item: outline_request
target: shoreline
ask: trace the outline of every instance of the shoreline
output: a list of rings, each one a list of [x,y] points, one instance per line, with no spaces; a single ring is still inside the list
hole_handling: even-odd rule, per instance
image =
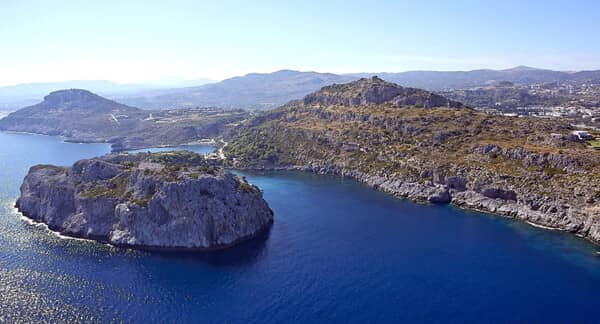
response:
[[[567,231],[559,228],[555,228],[538,224],[534,223],[530,221],[525,221],[525,223],[526,223],[534,227],[535,227],[548,230],[557,231],[561,231],[565,232]],[[575,235],[583,238],[585,238],[585,236],[578,234]]]
[[[62,240],[70,240],[82,242],[101,244],[106,246],[115,247],[114,245],[89,238],[85,238],[65,235],[58,231],[51,229],[45,222],[38,221],[26,216],[22,213],[15,207],[13,207],[15,213],[19,218],[22,221],[30,225],[44,230]]]
[[[415,199],[392,192],[391,192],[380,186],[371,184],[352,175],[347,175],[331,173],[323,173],[306,166],[289,166],[287,167],[264,167],[260,168],[256,167],[229,167],[233,170],[246,171],[297,171],[328,175],[345,177],[366,185],[371,188],[391,195],[397,198],[406,199],[420,204],[424,203],[433,204],[421,199]],[[542,229],[554,231],[568,232],[574,234],[575,236],[583,238],[597,246],[600,246],[600,241],[595,240],[588,235],[584,235],[577,232],[573,232],[563,228],[547,226],[530,220],[484,208],[477,208],[455,203],[452,199],[448,204],[455,206],[464,210],[471,210],[481,212],[495,216],[510,218],[526,223],[531,226]],[[163,148],[192,145],[201,145],[212,146],[217,149],[217,153],[222,161],[227,161],[223,149],[227,146],[227,142],[213,138],[214,145],[206,143],[190,142],[184,144],[172,145],[154,146],[142,148],[135,148],[117,151],[113,151],[111,146],[111,152],[126,152],[129,150],[140,150],[154,148]],[[56,137],[62,138],[63,142],[82,144],[111,144],[107,142],[80,142],[70,141],[63,136],[57,135],[50,135],[37,133],[23,132],[0,130],[2,132],[13,134]],[[77,239],[88,240],[98,242],[97,240],[68,236],[65,237],[71,239]],[[65,235],[57,231],[57,234],[65,236]]]
[[[253,234],[248,236],[242,237],[235,241],[228,244],[217,246],[211,248],[191,247],[184,247],[180,246],[176,247],[170,247],[150,246],[138,245],[114,244],[103,239],[87,238],[65,234],[58,230],[55,230],[49,227],[46,223],[32,219],[19,211],[17,207],[14,207],[14,212],[19,219],[27,224],[44,230],[62,240],[69,240],[90,243],[98,244],[117,249],[125,249],[150,252],[163,252],[167,253],[178,252],[210,252],[221,251],[238,245],[244,242],[260,238],[260,237],[269,233],[275,221],[272,221],[265,227]]]
[[[102,239],[98,239],[72,236],[50,228],[46,223],[35,220],[25,215],[13,204],[14,213],[23,221],[30,225],[46,230],[60,239],[96,243],[115,248],[136,250],[152,252],[209,252],[223,250],[247,241],[255,239],[269,232],[275,222],[271,222],[267,227],[252,235],[240,239],[227,245],[210,248],[167,247],[161,247],[137,245],[116,245]],[[552,227],[540,224],[527,220],[481,208],[466,206],[451,202],[449,203],[437,203],[437,205],[449,205],[464,211],[472,211],[489,215],[495,217],[499,217],[511,219],[539,229],[557,232],[571,233],[575,236],[593,244],[596,247],[600,247],[600,243],[587,236],[556,227]],[[322,176],[339,177],[354,181],[369,188],[389,195],[397,199],[406,200],[421,205],[436,205],[436,203],[432,203],[427,201],[400,196],[381,189],[381,187],[374,187],[353,177],[333,174],[322,174],[317,172],[305,170],[303,167],[294,167],[290,168],[284,167],[280,168],[261,169],[257,168],[228,168],[231,170],[257,172],[282,172],[291,171],[316,174]],[[600,251],[596,251],[596,255],[600,256]]]
[[[536,223],[528,219],[518,217],[518,216],[482,208],[455,203],[453,198],[449,203],[433,203],[423,199],[417,199],[391,192],[380,186],[371,184],[354,176],[334,173],[322,173],[305,166],[291,166],[289,167],[253,168],[230,168],[233,170],[257,172],[282,171],[294,171],[311,173],[319,175],[325,175],[344,178],[352,180],[364,185],[372,189],[392,196],[396,198],[410,201],[418,204],[427,205],[433,205],[437,204],[442,205],[450,205],[463,210],[469,210],[487,214],[496,217],[506,218],[521,222],[536,228],[552,231],[570,233],[577,237],[584,239],[597,247],[600,247],[600,241],[595,240],[589,236],[576,232],[570,231],[567,229],[557,227],[553,227]],[[600,251],[597,251],[598,255],[600,255]],[[487,198],[493,200],[495,199]]]
[[[23,222],[36,228],[40,228],[50,233],[59,239],[68,240],[72,240],[91,243],[96,243],[114,248],[134,250],[154,252],[209,252],[223,250],[236,246],[241,243],[261,237],[269,233],[274,223],[273,218],[255,231],[247,235],[238,237],[238,238],[228,243],[208,247],[192,246],[166,246],[135,244],[121,244],[110,242],[110,234],[106,236],[100,235],[82,235],[78,233],[65,232],[59,227],[54,227],[41,220],[36,219],[21,211],[19,207],[19,197],[8,206],[9,210]]]
[[[21,135],[36,136],[53,137],[61,139],[62,143],[79,144],[106,144],[110,146],[111,153],[117,153],[138,150],[150,149],[155,148],[166,148],[182,146],[196,146],[196,145],[213,147],[216,149],[218,148],[218,144],[216,138],[211,138],[210,141],[205,141],[201,140],[188,142],[180,144],[166,144],[154,145],[139,147],[129,147],[122,149],[115,150],[113,147],[114,142],[104,141],[87,141],[79,139],[70,138],[66,136],[62,135],[51,135],[47,134],[30,132],[18,131],[4,130],[0,130],[0,133],[12,134]]]

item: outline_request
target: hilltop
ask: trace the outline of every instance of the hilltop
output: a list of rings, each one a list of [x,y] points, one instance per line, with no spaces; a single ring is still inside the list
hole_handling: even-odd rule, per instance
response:
[[[115,122],[116,116],[127,116],[123,122],[128,124],[134,118],[146,115],[142,110],[115,102],[92,93],[86,90],[76,89],[70,89],[53,92],[45,96],[43,101],[35,105],[23,108],[12,113],[0,121],[0,129],[4,130],[28,132],[50,135],[58,135],[85,140],[108,135],[114,130],[120,128],[122,124]]]
[[[314,93],[307,95],[303,100],[304,105],[331,105],[360,106],[385,103],[400,107],[408,107],[408,106],[425,108],[438,107],[450,107],[454,108],[463,106],[460,102],[453,101],[431,92],[420,89],[410,88],[406,88],[393,83],[387,82],[376,76],[369,79],[364,78],[345,84],[336,84],[324,87],[320,90]]]
[[[69,141],[84,142],[107,142],[113,144],[113,149],[117,150],[182,144],[216,136],[232,124],[240,121],[247,117],[246,113],[238,111],[224,112],[220,110],[198,109],[153,112],[125,105],[105,98],[86,90],[70,89],[53,92],[46,96],[43,101],[35,105],[23,108],[12,113],[0,120],[0,130],[63,136]]]
[[[294,169],[352,177],[377,189],[402,197],[432,203],[450,203],[464,207],[487,211],[545,226],[573,232],[600,243],[600,190],[600,152],[593,150],[571,133],[573,129],[569,123],[557,119],[519,118],[484,114],[457,104],[448,108],[448,99],[409,101],[410,95],[395,96],[399,88],[375,78],[325,88],[304,98],[257,117],[229,135],[228,144],[224,149],[228,164],[235,167],[253,169]],[[420,89],[418,98],[433,98],[430,93]],[[416,105],[397,104],[412,102]],[[440,106],[431,107],[433,101]]]

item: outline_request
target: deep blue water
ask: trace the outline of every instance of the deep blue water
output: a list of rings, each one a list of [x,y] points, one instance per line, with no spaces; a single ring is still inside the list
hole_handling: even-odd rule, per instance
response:
[[[600,322],[600,257],[596,256],[597,247],[583,240],[564,233],[549,231],[506,219],[446,206],[424,206],[397,199],[369,189],[350,180],[299,173],[244,173],[250,181],[260,186],[275,213],[275,222],[269,234],[228,250],[209,253],[155,253],[118,249],[97,243],[59,238],[41,227],[24,222],[12,207],[22,179],[31,165],[38,163],[70,164],[78,159],[103,154],[109,151],[108,145],[62,143],[58,138],[0,133],[0,291],[0,322],[26,318],[30,320],[97,321],[247,323],[380,322]]]

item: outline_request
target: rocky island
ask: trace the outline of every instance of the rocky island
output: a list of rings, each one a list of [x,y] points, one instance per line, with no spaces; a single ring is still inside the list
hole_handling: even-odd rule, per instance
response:
[[[224,150],[230,166],[245,169],[291,169],[346,176],[397,196],[430,203],[449,203],[466,208],[476,209],[522,220],[537,225],[571,232],[600,243],[600,151],[594,150],[573,134],[574,128],[566,121],[558,119],[522,118],[485,114],[430,92],[407,88],[372,77],[345,84],[333,85],[250,120],[231,134]]]
[[[21,187],[21,194],[15,205],[22,214],[36,221],[45,223],[51,229],[72,237],[93,239],[119,246],[154,248],[215,249],[229,246],[264,232],[273,223],[273,213],[264,199],[259,188],[232,174],[199,154],[184,151],[163,153],[113,154],[79,161],[69,168],[49,165],[38,165],[31,168]]]

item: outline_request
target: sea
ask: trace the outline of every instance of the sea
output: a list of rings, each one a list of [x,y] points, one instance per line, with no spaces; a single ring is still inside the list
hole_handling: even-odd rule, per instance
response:
[[[592,323],[600,321],[600,258],[598,246],[568,233],[537,228],[522,222],[445,205],[421,205],[373,190],[350,179],[299,172],[236,172],[261,188],[275,215],[275,222],[268,233],[229,249],[212,252],[152,252],[119,248],[91,241],[65,238],[23,218],[14,208],[22,180],[30,167],[36,164],[70,165],[77,160],[109,153],[109,145],[66,143],[58,137],[9,133],[0,133],[0,322],[21,322],[250,323]],[[170,149],[186,149],[204,153],[212,151],[210,146],[184,146]]]

